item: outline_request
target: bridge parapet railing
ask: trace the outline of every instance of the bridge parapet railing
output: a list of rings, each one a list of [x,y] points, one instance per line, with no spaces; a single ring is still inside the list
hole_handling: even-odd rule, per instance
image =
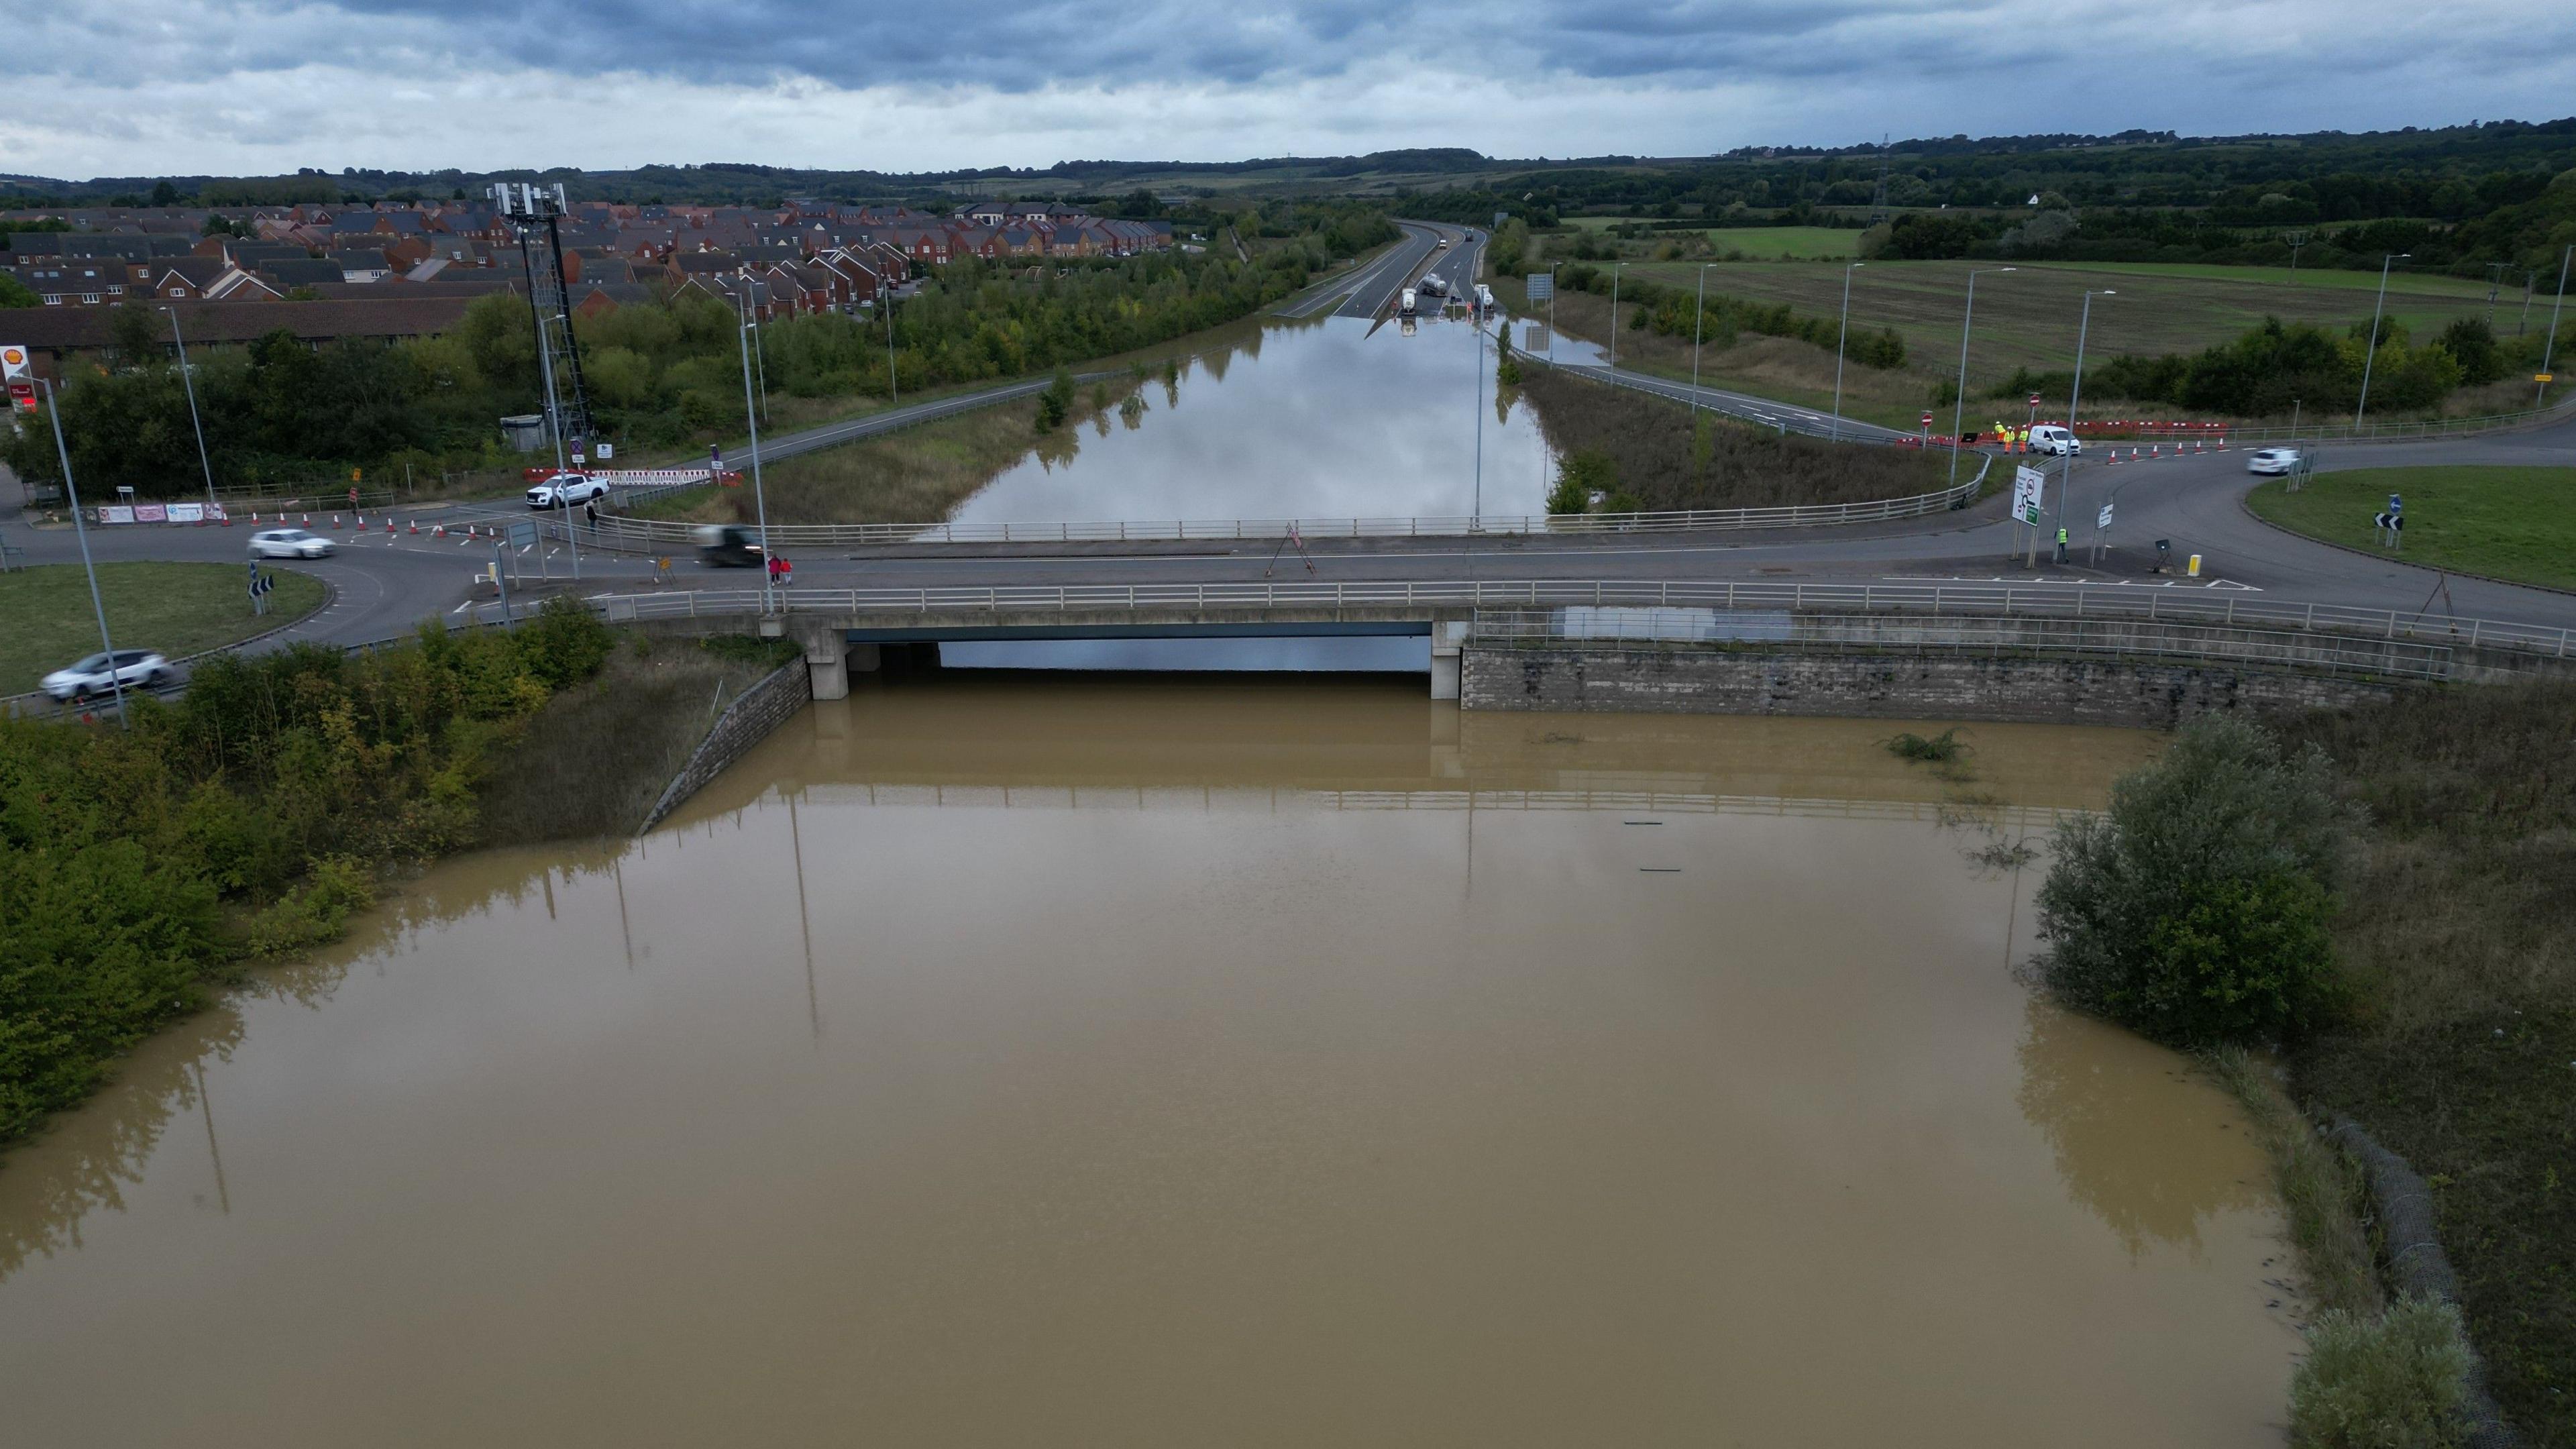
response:
[[[795,551],[820,547],[967,544],[1060,544],[1150,542],[1307,540],[1464,537],[1486,534],[1647,534],[1819,527],[1901,520],[1952,511],[1976,500],[1984,483],[1985,465],[1975,477],[1949,488],[1910,497],[1845,504],[1608,514],[1444,516],[1349,518],[860,524],[772,524],[767,531],[772,547],[792,558]],[[617,516],[579,527],[580,543],[624,552],[685,553],[701,524]]]
[[[781,615],[888,616],[1036,611],[1113,613],[1295,608],[1411,608],[1467,610],[1573,606],[1705,609],[1733,613],[1768,611],[2126,619],[2335,634],[2514,652],[2555,659],[2576,658],[2576,630],[2482,619],[2273,600],[2244,592],[2123,586],[1542,579],[1510,580],[1190,583],[855,589],[783,588],[771,603],[758,588],[599,595],[590,602],[614,620]]]
[[[2268,629],[2163,619],[2054,616],[1795,613],[1785,610],[1732,613],[1706,608],[1636,608],[1581,606],[1477,612],[1470,638],[1493,645],[1620,649],[1778,644],[1808,653],[2041,655],[2099,657],[2163,662],[2243,664],[2377,678],[2444,680],[2453,677],[2453,648],[2445,644],[2296,629]]]

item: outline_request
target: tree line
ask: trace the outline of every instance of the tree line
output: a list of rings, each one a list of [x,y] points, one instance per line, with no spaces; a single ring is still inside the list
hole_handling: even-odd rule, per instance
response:
[[[2420,343],[2391,318],[2379,321],[2375,350],[2370,322],[2337,330],[2270,317],[2237,337],[2194,354],[2122,355],[2087,365],[2082,381],[2087,399],[2162,403],[2217,416],[2262,417],[2290,414],[2295,403],[2310,412],[2349,410],[2357,406],[2367,363],[2372,406],[2397,410],[2432,409],[2458,389],[2496,382],[2538,361],[2540,337],[2499,341],[2483,317],[2457,319],[2436,336]],[[2072,397],[2073,372],[2020,370],[1992,389],[1991,397],[2010,398],[2035,393],[2060,403]],[[2576,323],[2568,323],[2568,342],[2576,342]]]

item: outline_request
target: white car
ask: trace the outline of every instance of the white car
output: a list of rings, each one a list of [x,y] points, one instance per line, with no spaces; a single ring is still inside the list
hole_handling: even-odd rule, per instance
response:
[[[175,677],[167,659],[157,652],[141,650],[116,650],[112,670],[108,653],[95,654],[45,676],[40,688],[57,702],[81,701],[93,696],[115,693],[120,686],[125,689],[155,688],[170,682]]]
[[[2260,449],[2248,456],[2247,472],[2257,475],[2282,476],[2295,471],[2301,462],[2299,449],[2286,447]]]
[[[604,480],[580,474],[566,473],[557,475],[529,489],[526,495],[530,508],[541,510],[562,507],[575,507],[605,497],[610,487]]]
[[[2072,454],[2081,456],[2082,442],[2063,426],[2043,425],[2029,429],[2029,445],[2031,452],[2059,456]]]
[[[299,528],[283,528],[262,531],[253,535],[250,541],[250,553],[254,558],[326,558],[335,552],[336,546],[331,540]]]

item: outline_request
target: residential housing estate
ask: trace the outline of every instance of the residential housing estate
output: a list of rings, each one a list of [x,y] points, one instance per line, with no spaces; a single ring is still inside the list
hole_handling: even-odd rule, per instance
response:
[[[545,244],[479,201],[224,208],[152,207],[0,212],[0,270],[34,293],[39,305],[0,312],[0,339],[25,346],[48,372],[71,354],[109,345],[109,308],[141,302],[174,310],[190,343],[244,342],[283,327],[309,342],[362,338],[388,340],[444,331],[479,295],[528,291],[529,248]],[[862,312],[893,286],[967,255],[1005,263],[1127,256],[1172,246],[1169,223],[1099,217],[1058,203],[979,202],[949,213],[803,202],[768,208],[589,202],[572,206],[560,226],[573,311],[589,315],[693,288],[768,320],[806,312]],[[22,230],[38,220],[70,229]]]

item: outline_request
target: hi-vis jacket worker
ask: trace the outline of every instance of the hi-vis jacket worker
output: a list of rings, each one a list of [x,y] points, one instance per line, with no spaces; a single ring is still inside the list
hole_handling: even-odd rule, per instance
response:
[[[2021,453],[2027,453],[2029,449],[2029,430],[2026,425],[2015,430],[2015,446],[2014,451]]]

